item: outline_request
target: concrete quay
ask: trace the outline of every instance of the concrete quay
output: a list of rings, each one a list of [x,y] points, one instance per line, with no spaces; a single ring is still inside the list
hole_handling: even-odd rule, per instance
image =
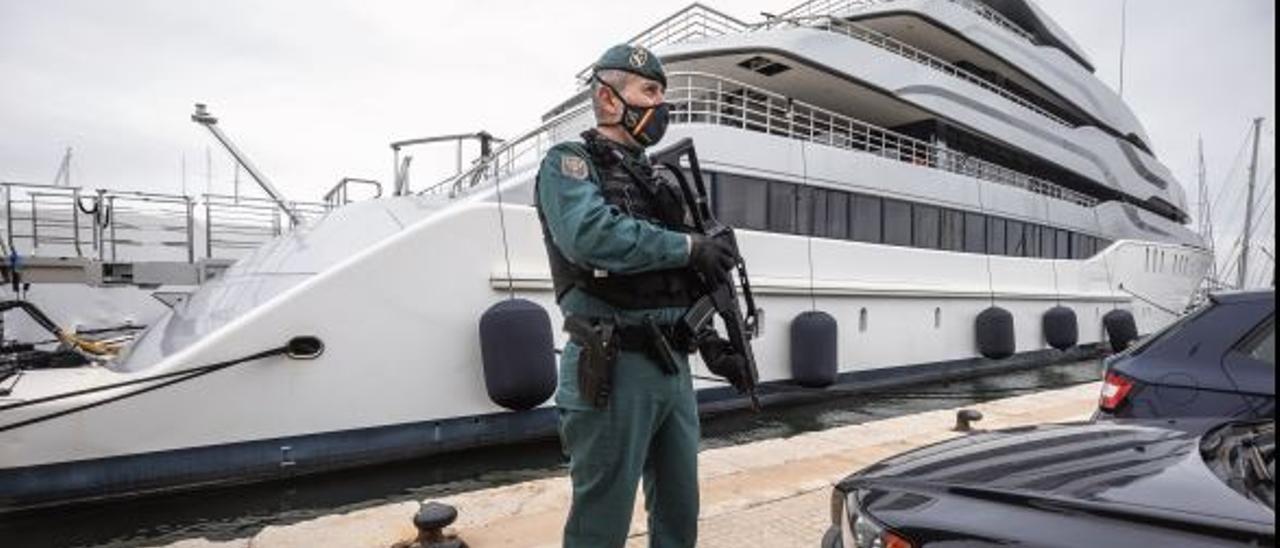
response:
[[[894,454],[963,435],[952,431],[958,409],[947,409],[705,451],[699,457],[702,500],[699,546],[714,548],[752,546],[816,548],[829,522],[829,489],[843,477]],[[439,501],[456,507],[461,515],[452,530],[472,548],[558,547],[571,491],[566,476],[459,494]],[[268,527],[252,538],[220,543],[192,539],[171,545],[175,548],[310,548],[316,546],[386,548],[416,536],[411,521],[418,504],[409,502],[325,517],[288,526]],[[1100,385],[1090,384],[966,406],[985,414],[977,428],[992,429],[1089,419],[1095,409]],[[645,513],[639,500],[628,547],[647,547]]]

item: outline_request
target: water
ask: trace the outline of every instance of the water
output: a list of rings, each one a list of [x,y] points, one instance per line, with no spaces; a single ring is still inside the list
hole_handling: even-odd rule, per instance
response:
[[[268,526],[290,524],[323,516],[392,503],[441,497],[456,493],[563,475],[565,466],[557,441],[550,440],[517,446],[465,452],[382,466],[254,485],[219,488],[199,492],[83,506],[0,518],[0,544],[13,547],[152,546],[200,537],[223,541],[250,537]],[[893,395],[857,395],[768,409],[759,414],[731,413],[708,418],[703,425],[703,449],[715,448],[981,402],[1015,395],[1009,389],[1058,387],[1099,379],[1099,363],[1095,360],[1039,368],[1021,372],[893,390]]]

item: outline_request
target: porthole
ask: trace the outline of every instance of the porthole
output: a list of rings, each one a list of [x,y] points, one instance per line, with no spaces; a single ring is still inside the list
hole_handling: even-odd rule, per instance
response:
[[[942,312],[939,306],[934,311],[934,329],[941,329],[942,319]]]
[[[859,315],[859,332],[864,333],[868,331],[869,317],[868,310],[865,308],[861,308]]]

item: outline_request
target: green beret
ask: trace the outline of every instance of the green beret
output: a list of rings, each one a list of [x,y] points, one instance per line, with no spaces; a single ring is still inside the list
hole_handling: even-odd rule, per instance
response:
[[[594,67],[594,72],[605,70],[618,70],[632,73],[648,79],[660,82],[663,86],[667,87],[667,80],[664,68],[659,58],[647,49],[641,46],[619,45],[607,50],[597,62]]]

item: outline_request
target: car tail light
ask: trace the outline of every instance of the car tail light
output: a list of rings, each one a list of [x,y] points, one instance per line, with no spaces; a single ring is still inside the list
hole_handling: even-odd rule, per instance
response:
[[[883,545],[886,548],[915,548],[913,544],[908,540],[898,535],[891,532],[886,532],[882,535]]]
[[[1108,372],[1106,376],[1103,384],[1099,406],[1103,410],[1109,412],[1114,412],[1123,404],[1132,391],[1135,385],[1134,381],[1120,374],[1113,372]]]

